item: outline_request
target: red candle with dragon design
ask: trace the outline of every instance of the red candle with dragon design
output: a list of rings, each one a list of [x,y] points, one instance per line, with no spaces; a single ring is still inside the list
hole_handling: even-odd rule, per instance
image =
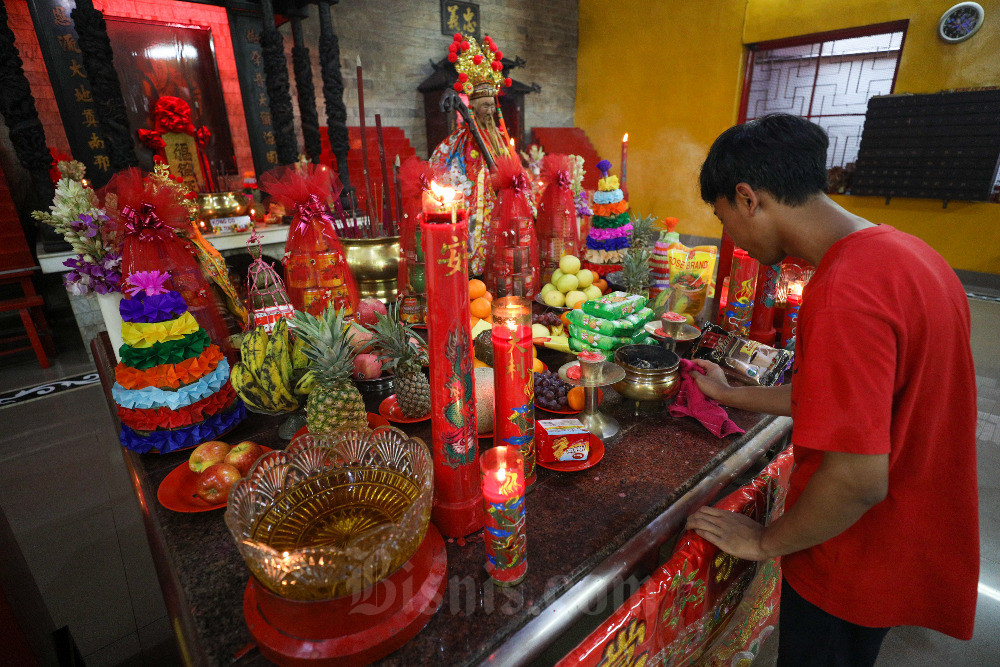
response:
[[[437,196],[436,200],[425,201],[421,231],[424,254],[428,303],[428,342],[431,375],[432,431],[431,451],[434,463],[435,490],[432,519],[445,537],[461,537],[480,530],[484,522],[477,456],[477,430],[473,378],[473,352],[471,342],[471,320],[468,296],[468,217],[455,191],[432,184]]]
[[[482,491],[486,512],[486,524],[484,534],[487,557],[486,568],[491,578],[499,585],[508,586],[517,584],[525,577],[527,566],[526,556],[524,460],[517,447],[497,446],[483,453],[481,459],[482,481]]]
[[[759,263],[751,257],[743,249],[735,249],[732,258],[732,265],[729,282],[726,306],[720,324],[727,331],[735,331],[741,336],[746,337],[749,332],[754,305],[754,299]]]
[[[494,421],[495,444],[517,447],[524,460],[525,483],[529,486],[535,482],[534,393],[534,384],[530,301],[522,295],[495,296],[492,306],[492,341],[494,353],[495,408]]]

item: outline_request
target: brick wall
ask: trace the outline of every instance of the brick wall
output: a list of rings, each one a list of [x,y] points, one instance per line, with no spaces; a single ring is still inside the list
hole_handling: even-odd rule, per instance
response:
[[[383,124],[402,127],[418,155],[428,156],[422,96],[415,88],[433,72],[429,61],[437,61],[446,56],[450,38],[440,33],[440,0],[366,0],[362,2],[343,2],[330,8],[334,29],[339,38],[349,125],[358,125],[356,57],[360,55],[364,69],[366,123],[374,125],[374,113],[381,113]],[[513,71],[513,77],[528,84],[535,82],[541,86],[543,92],[529,94],[525,100],[525,124],[528,129],[537,126],[573,126],[576,89],[577,0],[479,0],[483,33],[493,36],[506,57],[521,56],[527,64]],[[314,62],[314,78],[321,125],[326,125],[318,58],[319,26],[316,6],[309,5],[309,18],[303,21],[304,34]],[[282,27],[290,66],[291,30],[288,24]]]

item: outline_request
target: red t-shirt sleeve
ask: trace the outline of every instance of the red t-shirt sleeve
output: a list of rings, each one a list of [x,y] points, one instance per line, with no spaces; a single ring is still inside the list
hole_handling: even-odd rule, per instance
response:
[[[889,453],[896,357],[896,337],[892,327],[884,320],[851,309],[836,307],[823,307],[801,319],[792,389],[793,444],[816,450],[875,455]]]

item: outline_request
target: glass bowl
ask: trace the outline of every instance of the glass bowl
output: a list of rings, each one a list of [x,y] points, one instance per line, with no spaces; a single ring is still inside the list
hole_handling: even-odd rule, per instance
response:
[[[410,559],[424,538],[430,518],[433,493],[433,464],[425,443],[393,427],[376,431],[352,430],[326,435],[305,434],[294,439],[286,451],[269,452],[253,466],[247,476],[235,484],[230,494],[225,520],[249,569],[263,585],[280,597],[296,600],[325,600],[356,593],[393,573]]]

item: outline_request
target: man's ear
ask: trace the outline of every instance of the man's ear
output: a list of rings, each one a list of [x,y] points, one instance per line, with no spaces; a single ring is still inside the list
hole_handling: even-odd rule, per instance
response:
[[[756,213],[760,206],[760,199],[757,192],[747,183],[741,182],[736,185],[736,206],[742,212],[747,215],[752,215]]]

